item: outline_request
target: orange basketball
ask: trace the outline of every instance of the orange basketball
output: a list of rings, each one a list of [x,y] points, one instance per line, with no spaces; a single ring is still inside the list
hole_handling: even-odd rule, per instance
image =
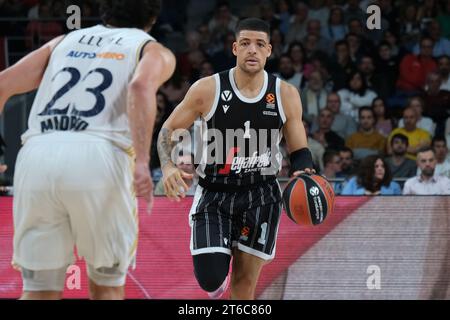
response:
[[[303,174],[290,180],[283,192],[283,201],[287,215],[291,220],[300,225],[305,225],[309,226],[321,224],[325,220],[327,216],[333,212],[335,196],[334,191],[327,179],[320,175],[313,174],[313,175]]]

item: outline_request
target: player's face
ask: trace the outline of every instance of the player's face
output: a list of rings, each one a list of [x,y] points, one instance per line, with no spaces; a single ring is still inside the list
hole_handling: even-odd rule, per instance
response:
[[[233,45],[233,53],[237,58],[237,66],[244,71],[248,73],[257,73],[264,69],[268,57],[270,57],[272,48],[269,42],[269,37],[265,32],[244,30],[239,33],[238,37]]]

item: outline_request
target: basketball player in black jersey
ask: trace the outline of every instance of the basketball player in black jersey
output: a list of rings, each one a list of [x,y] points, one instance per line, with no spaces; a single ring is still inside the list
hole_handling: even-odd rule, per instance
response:
[[[276,240],[282,207],[280,187],[275,178],[281,162],[278,144],[284,135],[290,155],[293,176],[303,172],[312,173],[312,157],[307,145],[307,140],[302,122],[302,108],[298,89],[263,71],[266,61],[271,54],[270,28],[263,20],[251,18],[241,21],[236,28],[236,41],[233,45],[233,52],[237,58],[236,68],[199,80],[195,83],[165,123],[159,135],[158,150],[161,162],[165,192],[168,197],[178,201],[183,198],[188,187],[184,181],[193,177],[177,168],[171,158],[174,145],[172,134],[174,130],[190,128],[197,119],[201,119],[201,138],[196,153],[197,172],[199,176],[199,184],[190,213],[191,237],[190,249],[193,256],[194,272],[200,286],[206,291],[214,294],[224,290],[232,256],[231,299],[254,299],[256,285],[263,265],[274,258]]]

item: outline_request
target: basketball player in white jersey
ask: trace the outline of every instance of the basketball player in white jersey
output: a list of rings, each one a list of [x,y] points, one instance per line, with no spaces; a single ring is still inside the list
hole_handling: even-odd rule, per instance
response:
[[[0,74],[0,113],[9,97],[36,89],[38,90],[29,118],[29,130],[22,136],[23,146],[18,156],[14,180],[14,248],[13,265],[22,271],[23,287],[22,299],[60,299],[64,290],[66,268],[74,262],[74,245],[86,262],[91,299],[123,299],[127,270],[134,262],[137,245],[138,229],[136,196],[142,196],[151,205],[153,186],[148,166],[153,125],[156,112],[156,91],[172,75],[175,65],[174,55],[148,34],[160,11],[160,0],[137,0],[123,1],[105,0],[100,8],[104,24],[72,32],[51,41]]]
[[[249,18],[239,22],[235,33],[236,41],[233,45],[233,52],[237,59],[236,67],[200,80],[192,86],[184,99],[177,107],[163,126],[159,136],[158,147],[166,194],[169,198],[179,200],[188,188],[184,181],[191,176],[175,167],[171,156],[174,145],[171,134],[176,130],[189,128],[199,117],[202,121],[202,156],[196,168],[200,178],[190,215],[191,237],[190,247],[194,266],[194,273],[201,288],[210,293],[210,298],[217,298],[226,290],[230,261],[233,256],[231,279],[231,299],[254,299],[256,286],[263,266],[274,258],[282,205],[280,188],[276,180],[276,174],[280,167],[279,154],[276,150],[283,135],[290,153],[291,173],[296,176],[302,172],[314,173],[311,154],[307,146],[306,134],[302,122],[302,108],[298,89],[264,71],[266,60],[271,55],[270,26],[260,19]],[[206,163],[205,159],[213,153],[209,148],[213,144],[220,145],[214,149],[213,161]],[[257,147],[250,152],[246,145]],[[218,159],[218,154],[222,154],[222,160]],[[227,135],[231,128],[232,136]]]

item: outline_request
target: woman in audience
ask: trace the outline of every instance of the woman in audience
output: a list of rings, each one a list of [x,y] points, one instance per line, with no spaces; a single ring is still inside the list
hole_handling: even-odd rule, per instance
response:
[[[372,155],[363,159],[360,165],[357,176],[350,179],[345,186],[341,194],[344,195],[401,195],[401,189],[398,183],[392,181],[392,176],[389,168],[383,158],[377,155]]]
[[[389,135],[395,127],[395,121],[389,115],[388,117],[386,106],[384,99],[383,99],[379,97],[374,100],[372,104],[372,108],[374,111],[376,118],[376,128],[379,133],[386,137],[390,136]]]

